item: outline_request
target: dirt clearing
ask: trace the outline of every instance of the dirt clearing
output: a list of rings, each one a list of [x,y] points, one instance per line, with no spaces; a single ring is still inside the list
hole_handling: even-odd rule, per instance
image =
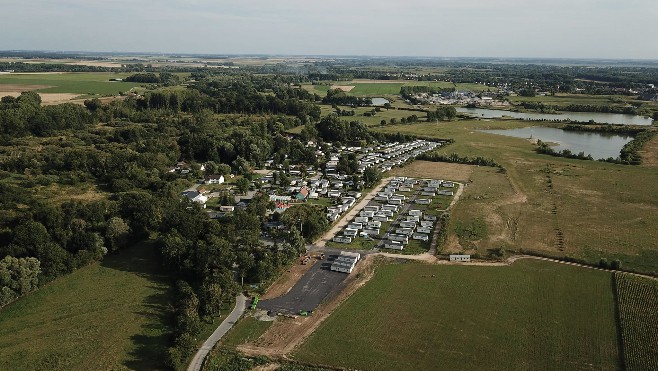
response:
[[[331,84],[330,89],[334,90],[335,89],[339,89],[345,92],[349,92],[355,88],[355,86],[339,85],[332,85]]]
[[[37,93],[40,95],[41,99],[43,105],[50,105],[70,102],[71,100],[76,98],[80,96],[80,94],[68,93]],[[34,90],[34,89],[19,90],[9,91],[4,91],[0,86],[0,97],[5,96],[9,96],[18,97],[22,92]],[[32,85],[25,85],[23,87],[28,87]],[[39,87],[40,89],[45,87]]]
[[[418,178],[426,178],[452,180],[462,182],[468,182],[475,167],[474,165],[468,165],[448,163],[423,161],[415,161],[411,164],[400,168],[396,168],[391,171],[389,175],[396,176],[402,176]]]

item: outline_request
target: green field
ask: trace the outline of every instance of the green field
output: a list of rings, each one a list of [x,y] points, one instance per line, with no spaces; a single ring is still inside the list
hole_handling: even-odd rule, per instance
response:
[[[494,169],[491,173],[475,172],[462,198],[453,211],[448,248],[452,251],[460,251],[469,246],[483,254],[490,248],[539,251],[556,256],[571,256],[597,263],[601,257],[621,260],[622,266],[647,272],[658,271],[658,230],[650,226],[658,225],[658,183],[653,180],[658,174],[658,165],[655,160],[639,166],[630,166],[552,157],[535,153],[535,146],[527,140],[480,132],[479,129],[500,129],[528,126],[537,124],[512,120],[466,120],[449,122],[373,127],[374,130],[394,133],[398,132],[438,138],[453,138],[456,142],[438,150],[444,154],[456,153],[463,156],[480,156],[493,159],[504,166],[506,173],[501,175]],[[480,240],[460,242],[454,235],[455,222],[469,223],[478,218],[483,218],[487,223],[488,236]],[[557,236],[559,230],[565,239],[561,243]]]
[[[262,321],[250,316],[242,318],[221,341],[221,345],[226,346],[236,346],[248,342],[256,340],[259,337],[274,323],[270,321]]]
[[[5,85],[10,85],[21,86],[25,85],[42,86],[46,86],[35,91],[42,93],[71,93],[85,95],[115,95],[121,92],[127,92],[132,88],[140,86],[140,83],[120,82],[116,82],[108,81],[112,78],[125,78],[131,74],[109,73],[93,73],[68,73],[46,74],[8,74],[0,75],[0,89]]]
[[[456,84],[448,82],[416,81],[397,81],[389,82],[385,80],[359,80],[355,81],[342,81],[330,83],[328,81],[327,85],[305,85],[305,88],[309,91],[324,95],[331,85],[350,86],[356,86],[348,93],[357,96],[368,96],[370,97],[384,95],[399,95],[401,86],[430,86],[448,89],[453,88],[460,90],[485,91],[489,89],[495,89],[479,84],[472,83]]]
[[[108,256],[104,261],[78,270],[55,281],[0,311],[0,370],[89,370],[112,369],[153,369],[162,368],[171,330],[168,326],[168,311],[169,287],[164,277],[158,273],[158,266],[151,246],[144,244],[125,250],[118,255]]]
[[[341,120],[350,121],[360,121],[364,123],[368,126],[375,126],[380,125],[381,121],[385,120],[388,124],[394,117],[399,123],[402,118],[406,118],[412,115],[416,115],[420,121],[425,121],[427,116],[425,112],[402,110],[380,108],[380,112],[375,112],[375,116],[365,116],[364,113],[373,111],[374,107],[360,107],[354,108],[346,106],[338,106],[341,110],[352,111],[356,112],[354,116],[340,116]],[[323,116],[336,112],[330,105],[320,105],[321,111]]]
[[[379,266],[372,280],[342,304],[294,354],[295,359],[308,362],[368,370],[425,370],[434,369],[459,370],[563,370],[584,369],[613,370],[621,368],[611,273],[547,262],[524,260],[505,267],[459,266],[441,266],[410,263]]]
[[[631,371],[648,370],[658,370],[658,350],[656,346],[658,342],[658,281],[638,277],[623,273],[616,273],[616,280],[617,293],[619,304],[619,311],[624,353],[624,358],[626,369]]]

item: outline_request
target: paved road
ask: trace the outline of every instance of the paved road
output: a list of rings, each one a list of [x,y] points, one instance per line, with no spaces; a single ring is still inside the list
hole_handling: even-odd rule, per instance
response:
[[[236,297],[236,306],[232,311],[203,344],[202,346],[195,355],[190,364],[187,370],[190,371],[200,371],[205,358],[215,345],[233,326],[236,322],[245,312],[247,299],[242,293]]]

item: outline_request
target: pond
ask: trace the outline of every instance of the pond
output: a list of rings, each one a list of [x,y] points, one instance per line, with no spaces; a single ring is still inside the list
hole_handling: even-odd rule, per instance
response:
[[[372,105],[375,106],[382,106],[388,103],[390,103],[390,101],[384,98],[372,98]]]
[[[529,120],[568,120],[582,122],[586,122],[593,120],[598,123],[630,125],[652,125],[653,119],[641,116],[624,114],[585,112],[566,112],[554,114],[527,112],[517,112],[487,109],[477,108],[470,108],[458,107],[456,112],[463,113],[467,113],[477,117],[486,118],[498,118],[504,116],[520,119]]]
[[[542,127],[526,127],[526,128],[495,130],[480,130],[483,132],[521,138],[534,139],[538,139],[544,142],[558,143],[552,147],[557,153],[568,148],[574,155],[582,152],[586,155],[590,154],[595,159],[606,159],[610,157],[615,158],[619,157],[622,147],[634,138],[632,136],[606,133],[592,132],[580,132],[566,131],[561,129]]]

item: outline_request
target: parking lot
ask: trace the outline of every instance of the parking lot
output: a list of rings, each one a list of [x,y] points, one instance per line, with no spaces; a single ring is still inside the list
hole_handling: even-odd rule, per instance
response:
[[[298,314],[302,311],[310,311],[315,309],[329,294],[339,291],[341,285],[349,275],[329,270],[332,261],[336,258],[336,255],[329,255],[327,259],[317,262],[292,288],[289,292],[282,296],[267,300],[263,300],[258,303],[257,307],[274,313],[291,314]]]

